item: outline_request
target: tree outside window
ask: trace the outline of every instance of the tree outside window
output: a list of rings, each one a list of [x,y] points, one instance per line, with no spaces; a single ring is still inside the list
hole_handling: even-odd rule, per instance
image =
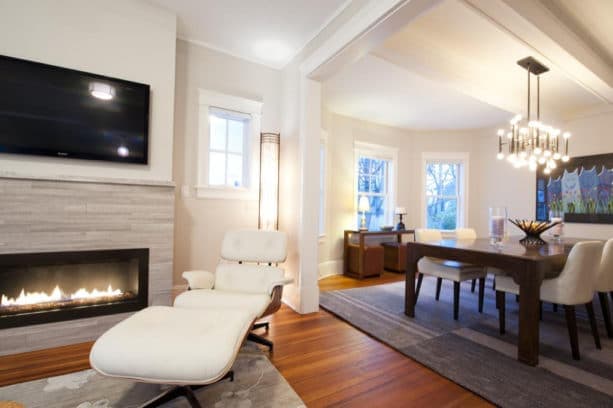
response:
[[[426,228],[450,230],[457,228],[459,223],[460,197],[460,181],[461,164],[456,162],[426,162]]]

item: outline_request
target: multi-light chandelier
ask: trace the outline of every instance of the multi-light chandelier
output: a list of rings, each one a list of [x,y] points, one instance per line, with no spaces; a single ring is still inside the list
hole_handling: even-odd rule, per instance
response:
[[[540,164],[544,166],[543,173],[548,174],[557,167],[558,160],[565,162],[569,160],[568,148],[570,133],[562,131],[540,121],[540,74],[547,72],[548,68],[532,57],[528,57],[516,62],[528,72],[527,85],[527,118],[523,118],[521,114],[516,115],[510,122],[510,130],[499,129],[497,133],[498,137],[498,152],[497,157],[500,161],[506,157],[503,151],[503,145],[508,145],[508,151],[507,160],[517,168],[526,167],[535,172]],[[531,88],[530,83],[531,75],[535,75],[537,82],[537,97],[536,120],[531,119]]]

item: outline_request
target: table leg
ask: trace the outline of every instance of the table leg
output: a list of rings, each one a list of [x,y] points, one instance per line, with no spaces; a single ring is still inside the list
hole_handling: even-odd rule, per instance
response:
[[[407,247],[407,254],[405,294],[405,314],[410,317],[415,317],[415,277],[417,273],[417,263],[420,257],[417,253],[416,248],[412,247]]]
[[[532,366],[537,366],[539,359],[539,322],[540,288],[545,272],[546,265],[542,263],[530,262],[523,269],[519,274],[517,278],[520,292],[519,301],[519,326],[518,349],[518,360]]]

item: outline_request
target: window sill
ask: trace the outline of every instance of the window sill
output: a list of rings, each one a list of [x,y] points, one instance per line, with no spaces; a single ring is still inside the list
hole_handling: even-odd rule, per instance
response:
[[[196,198],[205,199],[228,199],[233,200],[258,201],[258,194],[257,190],[251,189],[243,189],[245,188],[237,189],[220,187],[204,186],[195,186],[196,194]]]

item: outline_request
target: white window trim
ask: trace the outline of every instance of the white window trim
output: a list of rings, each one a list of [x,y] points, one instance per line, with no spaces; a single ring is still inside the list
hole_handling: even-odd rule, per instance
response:
[[[354,216],[358,210],[358,163],[357,159],[360,155],[364,155],[385,160],[390,160],[392,164],[389,169],[389,185],[390,189],[387,212],[388,216],[386,223],[394,224],[394,211],[396,204],[396,199],[398,184],[398,148],[390,146],[354,141]],[[358,229],[357,217],[353,216],[354,228]]]
[[[201,198],[233,199],[244,200],[258,200],[259,182],[259,153],[261,122],[262,102],[203,89],[199,89],[199,118],[197,148],[198,165],[197,174],[196,197]],[[247,114],[250,118],[250,122],[248,142],[248,150],[244,153],[249,155],[249,188],[233,188],[229,186],[212,186],[208,184],[210,127],[209,122],[209,110],[212,107]]]
[[[461,164],[462,170],[459,181],[460,202],[458,203],[460,207],[456,228],[461,228],[469,225],[468,214],[468,205],[469,199],[468,195],[469,171],[469,158],[470,156],[468,152],[422,152],[421,180],[421,224],[425,229],[426,225],[426,174],[425,169],[428,162],[438,161],[443,162],[455,162]]]
[[[320,150],[323,145],[324,151],[324,182],[323,205],[323,232],[319,231],[319,240],[321,241],[325,240],[327,235],[328,221],[328,203],[329,181],[330,180],[329,173],[329,161],[328,138],[328,131],[322,130],[320,138]],[[319,230],[319,223],[318,228]]]

